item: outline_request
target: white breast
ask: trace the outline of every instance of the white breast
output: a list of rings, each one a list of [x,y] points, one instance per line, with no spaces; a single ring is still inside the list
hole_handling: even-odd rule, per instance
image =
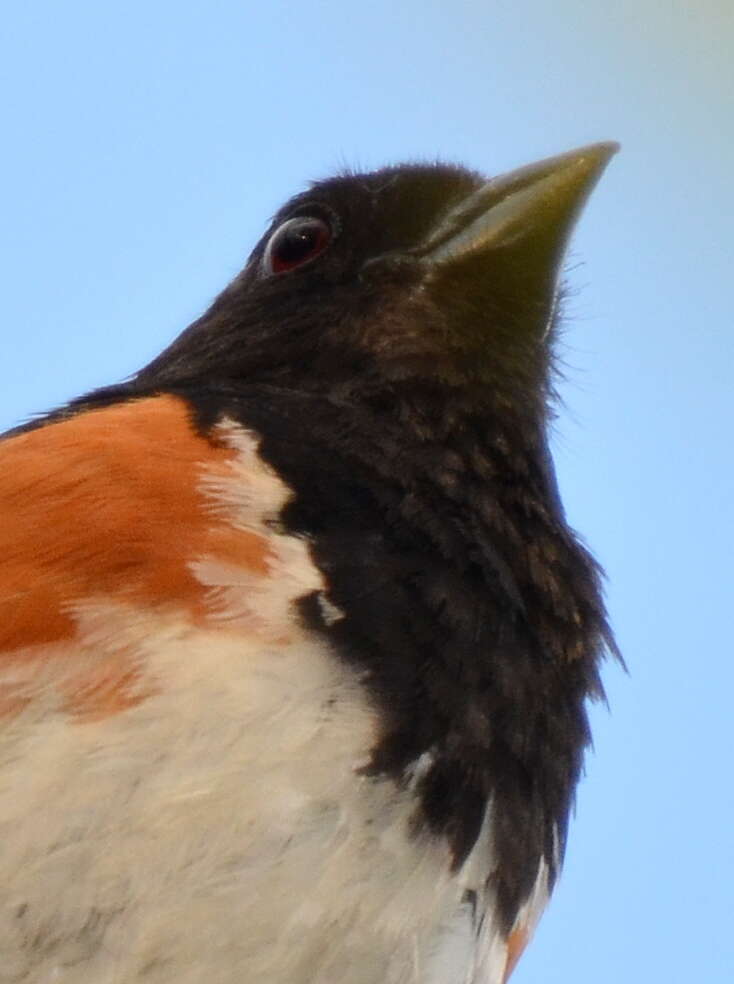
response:
[[[3,898],[0,978],[87,984],[230,982],[392,984],[422,981],[437,927],[455,908],[464,888],[450,875],[448,853],[439,843],[411,841],[407,829],[412,795],[388,782],[362,777],[355,771],[373,741],[374,717],[356,680],[317,640],[300,639],[285,647],[256,645],[236,632],[187,630],[175,620],[148,624],[138,615],[139,642],[161,692],[122,714],[78,725],[55,713],[34,721],[18,719],[3,735],[0,798]],[[109,625],[122,618],[128,626],[133,612],[97,611]]]

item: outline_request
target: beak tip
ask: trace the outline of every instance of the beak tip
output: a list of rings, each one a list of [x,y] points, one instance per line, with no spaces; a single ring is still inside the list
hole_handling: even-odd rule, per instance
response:
[[[619,142],[615,141],[602,141],[587,145],[572,153],[576,153],[582,155],[588,154],[595,157],[605,163],[620,150],[621,146]]]
[[[560,165],[565,157],[571,166],[576,164],[584,173],[588,173],[592,178],[600,176],[613,156],[620,150],[620,143],[613,141],[604,141],[582,147],[577,150],[572,151],[555,159]]]
[[[539,169],[546,163],[548,176],[556,176],[556,193],[561,201],[566,199],[570,208],[570,214],[575,216],[581,209],[603,173],[612,157],[619,151],[620,146],[617,142],[607,141],[585,146],[541,163]]]

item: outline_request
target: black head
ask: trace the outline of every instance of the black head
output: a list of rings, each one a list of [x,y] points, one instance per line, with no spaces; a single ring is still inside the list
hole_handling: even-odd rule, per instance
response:
[[[241,273],[205,313],[137,377],[142,385],[164,386],[196,381],[266,383],[301,390],[321,389],[344,398],[417,379],[461,388],[490,386],[495,393],[506,388],[544,399],[558,270],[572,225],[591,187],[616,147],[600,143],[488,181],[475,173],[453,166],[398,166],[367,174],[349,174],[318,183],[282,207]]]

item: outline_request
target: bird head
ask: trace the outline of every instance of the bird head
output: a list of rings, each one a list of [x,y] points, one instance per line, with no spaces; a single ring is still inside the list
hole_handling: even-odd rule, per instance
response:
[[[316,184],[280,209],[243,270],[215,301],[209,310],[138,376],[140,383],[165,385],[194,382],[265,383],[293,389],[314,389],[344,399],[418,383],[477,394],[483,390],[545,401],[559,270],[572,227],[589,193],[617,145],[602,142],[552,158],[489,180],[463,168],[445,165],[401,165],[365,174],[348,173]]]

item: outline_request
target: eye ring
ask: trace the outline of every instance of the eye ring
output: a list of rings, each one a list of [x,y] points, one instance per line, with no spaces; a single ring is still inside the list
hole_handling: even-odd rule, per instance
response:
[[[334,236],[333,225],[324,218],[316,215],[299,215],[287,219],[277,227],[267,242],[262,261],[263,272],[267,275],[284,274],[292,271],[316,259],[330,244]]]

